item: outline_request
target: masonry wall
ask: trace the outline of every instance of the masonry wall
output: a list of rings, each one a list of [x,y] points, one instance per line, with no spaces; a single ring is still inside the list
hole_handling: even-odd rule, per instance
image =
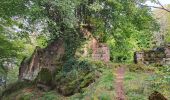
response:
[[[170,65],[170,46],[166,46],[162,47],[162,50],[158,51],[160,50],[152,50],[137,52],[135,52],[134,57],[134,61],[135,63],[139,63],[150,64],[150,63],[165,64]]]
[[[107,62],[111,61],[110,60],[110,54],[109,47],[105,44],[100,44],[95,48],[94,49],[92,54],[92,58],[96,60],[101,60]]]

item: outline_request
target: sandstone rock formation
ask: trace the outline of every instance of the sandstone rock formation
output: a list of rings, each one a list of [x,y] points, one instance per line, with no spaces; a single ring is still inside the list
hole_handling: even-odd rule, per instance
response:
[[[46,68],[50,70],[52,74],[53,73],[54,73],[57,67],[59,67],[62,61],[62,59],[64,55],[65,52],[64,43],[62,39],[57,39],[59,40],[55,40],[46,47],[47,48],[42,49],[38,47],[37,46],[34,52],[31,57],[32,58],[26,59],[24,59],[21,63],[19,71],[19,79],[22,80],[28,80],[33,81],[37,76],[39,72],[40,72],[42,68]]]

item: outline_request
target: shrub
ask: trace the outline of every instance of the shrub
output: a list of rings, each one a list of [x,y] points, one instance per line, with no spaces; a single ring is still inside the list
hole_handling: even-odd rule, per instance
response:
[[[58,99],[57,95],[53,92],[45,92],[43,96],[42,95],[41,100],[58,100]]]
[[[128,64],[127,67],[128,68],[130,72],[154,72],[155,70],[156,69],[151,66],[147,66],[142,64]]]
[[[20,100],[31,100],[31,97],[34,95],[32,94],[24,94],[26,95],[22,95],[19,99]]]

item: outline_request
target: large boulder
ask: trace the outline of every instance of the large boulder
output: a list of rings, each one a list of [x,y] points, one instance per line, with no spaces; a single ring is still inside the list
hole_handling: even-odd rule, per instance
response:
[[[31,57],[32,58],[26,59],[24,59],[21,63],[19,71],[19,79],[22,80],[28,80],[32,81],[36,78],[38,74],[41,70],[42,68],[46,68],[53,73],[55,72],[56,68],[57,68],[61,65],[62,59],[64,55],[65,52],[64,43],[62,39],[58,39],[56,40],[55,40],[46,47],[47,48],[42,49],[38,47],[36,47],[34,52]]]

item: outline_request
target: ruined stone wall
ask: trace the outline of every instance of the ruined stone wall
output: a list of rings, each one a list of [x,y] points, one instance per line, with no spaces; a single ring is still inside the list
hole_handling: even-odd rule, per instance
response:
[[[92,54],[92,58],[95,60],[101,60],[107,62],[111,61],[110,60],[110,52],[109,47],[105,44],[102,43],[98,44],[96,48],[95,47]]]
[[[91,32],[86,29],[83,29],[81,30],[83,34],[84,33],[85,38],[89,40],[87,44],[84,45],[83,52],[82,56],[87,57],[89,57],[89,54],[91,58],[92,56],[92,59],[97,60],[101,60],[106,62],[110,61],[110,50],[107,44],[102,43],[98,42],[96,38],[94,38]]]
[[[144,52],[135,52],[134,57],[134,62],[137,63],[143,63],[144,59]]]
[[[90,41],[85,45],[84,50],[83,56],[86,57],[87,57],[89,54],[91,58],[95,60],[100,60],[106,62],[110,61],[110,51],[108,45],[103,43],[99,43],[95,38],[92,38],[91,41]]]
[[[137,63],[142,63],[146,64],[155,63],[162,64],[166,64],[170,65],[170,47],[169,46],[165,46],[160,48],[163,50],[152,50],[137,52],[135,52],[134,57],[134,62]]]

